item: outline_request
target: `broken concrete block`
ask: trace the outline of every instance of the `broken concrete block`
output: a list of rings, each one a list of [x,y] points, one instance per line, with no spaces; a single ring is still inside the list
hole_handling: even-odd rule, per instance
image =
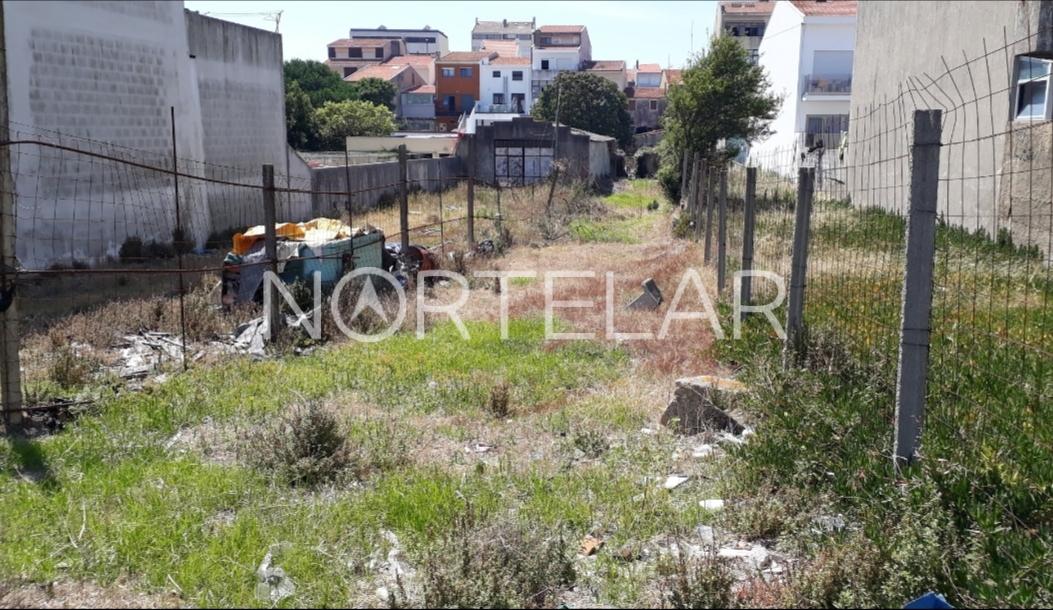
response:
[[[722,404],[721,394],[732,394],[742,392],[746,387],[737,380],[706,376],[677,379],[673,398],[660,420],[663,425],[674,426],[679,433],[691,435],[707,430],[724,431],[736,435],[742,434],[746,427],[739,421],[742,414],[724,410],[716,405]]]
[[[649,278],[642,283],[643,293],[631,302],[627,307],[634,310],[647,310],[649,311],[657,309],[663,301],[663,298],[660,290],[655,282],[652,278]]]
[[[674,474],[668,476],[663,485],[666,490],[670,490],[674,489],[689,480],[688,476]]]

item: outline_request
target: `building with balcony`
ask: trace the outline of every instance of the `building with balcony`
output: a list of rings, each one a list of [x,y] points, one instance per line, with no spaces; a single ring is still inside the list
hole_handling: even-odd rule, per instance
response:
[[[354,40],[388,39],[397,38],[403,41],[405,48],[405,53],[410,54],[430,55],[436,58],[448,52],[449,48],[448,38],[443,32],[433,29],[429,26],[418,29],[390,29],[383,25],[376,28],[352,28],[349,32],[349,39]]]
[[[358,70],[366,67],[378,65],[394,57],[407,54],[404,41],[399,38],[378,38],[358,40],[344,38],[328,43],[328,57],[325,64],[343,78],[349,77]]]
[[[731,36],[745,48],[752,62],[757,63],[759,48],[767,27],[769,18],[776,3],[772,0],[722,0],[718,7],[713,32],[717,35]]]
[[[562,71],[580,71],[591,59],[591,44],[586,26],[580,25],[548,25],[534,31],[532,61],[532,98],[537,99],[542,89],[546,86]]]
[[[536,20],[526,21],[510,21],[506,19],[499,21],[483,21],[476,18],[475,24],[472,30],[472,51],[491,50],[498,50],[505,56],[510,55],[506,51],[493,48],[490,43],[501,41],[514,43],[515,48],[515,55],[521,57],[529,57],[532,46],[533,34],[536,27]]]
[[[481,97],[481,76],[484,70],[490,69],[490,63],[498,57],[497,52],[479,51],[470,52],[453,52],[440,57],[436,62],[435,117],[440,130],[451,131],[456,128],[462,116],[470,114]]]
[[[781,0],[774,3],[765,35],[760,43],[758,63],[768,74],[773,92],[785,98],[771,127],[773,132],[767,139],[753,144],[750,156],[773,154],[775,150],[796,156],[821,145],[828,150],[839,147],[843,132],[847,132],[851,105],[853,58],[855,44],[857,3],[853,0]]]
[[[487,68],[481,71],[480,90],[480,97],[476,112],[487,113],[500,113],[523,114],[529,113],[532,105],[531,84],[531,62],[529,57],[499,56],[489,61]]]

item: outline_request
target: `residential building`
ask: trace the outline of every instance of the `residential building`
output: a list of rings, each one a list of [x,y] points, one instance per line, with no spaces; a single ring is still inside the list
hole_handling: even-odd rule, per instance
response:
[[[414,54],[430,55],[436,58],[448,52],[449,48],[448,37],[442,32],[426,26],[420,29],[390,29],[383,25],[376,28],[352,28],[349,32],[349,38],[353,40],[364,40],[398,38],[404,41],[405,47],[405,53]]]
[[[344,78],[344,81],[355,82],[370,78],[375,78],[389,82],[395,86],[396,92],[393,101],[396,117],[401,119],[402,115],[401,101],[403,93],[427,84],[418,71],[409,64],[399,63],[386,63],[370,66],[358,69],[352,74]]]
[[[434,131],[436,127],[435,116],[436,108],[435,104],[436,94],[436,85],[425,84],[405,92],[401,94],[401,105],[402,113],[401,120],[405,129],[417,131]]]
[[[481,71],[480,92],[478,111],[486,113],[509,113],[522,114],[529,113],[532,104],[531,85],[531,62],[529,57],[505,56],[499,56],[489,61],[488,67]]]
[[[821,145],[826,149],[838,148],[843,133],[848,129],[853,79],[852,72],[855,43],[857,3],[853,0],[781,0],[776,2],[769,21],[767,32],[760,45],[759,63],[768,74],[773,92],[785,97],[771,126],[772,136],[752,145],[751,155],[762,155],[778,150],[793,155]]]
[[[770,0],[722,0],[719,4],[716,14],[716,20],[713,32],[717,35],[724,35],[731,36],[746,49],[752,62],[757,63],[760,45],[766,30],[769,18],[777,2]]]
[[[380,65],[402,65],[409,66],[417,72],[426,84],[434,85],[435,81],[435,58],[428,55],[401,55],[390,58]]]
[[[533,76],[532,85],[532,96],[536,100],[542,89],[554,79],[562,71],[580,71],[587,62],[591,61],[591,44],[586,27],[581,25],[548,25],[534,31],[532,59]]]
[[[660,119],[665,110],[667,104],[665,88],[657,87],[643,88],[629,89],[631,94],[628,101],[629,111],[633,121],[634,130],[638,133],[654,130],[660,128]]]
[[[667,90],[670,86],[678,84],[682,81],[682,70],[678,69],[666,69],[662,71],[661,86],[662,88]]]
[[[436,62],[436,89],[435,109],[436,121],[440,129],[448,131],[455,129],[461,116],[469,114],[481,97],[481,72],[489,68],[490,62],[498,57],[498,53],[485,51],[473,51],[471,52],[452,52],[442,56]]]
[[[351,75],[359,69],[380,64],[394,57],[407,54],[404,41],[400,38],[376,38],[355,40],[346,38],[334,41],[328,44],[328,57],[326,63],[330,68],[345,78]]]
[[[503,57],[530,57],[530,49],[528,48],[525,54],[520,54],[520,46],[517,41],[505,40],[484,40],[479,50],[496,52]]]
[[[611,81],[618,87],[619,91],[623,91],[628,85],[628,76],[625,62],[621,60],[596,60],[586,62],[583,69],[588,72],[607,79]]]
[[[990,236],[1008,228],[1016,244],[1038,246],[1053,263],[1053,226],[1050,222],[1053,184],[1049,173],[1053,163],[1053,77],[1053,1],[1004,2],[991,0],[963,3],[912,1],[859,3],[857,26],[847,164],[867,167],[869,185],[903,184],[901,163],[874,163],[874,159],[905,158],[909,153],[906,136],[883,138],[881,154],[854,144],[909,121],[913,108],[943,110],[943,146],[938,204],[941,218],[972,230],[983,228]],[[909,189],[865,189],[858,183],[851,192],[853,202],[906,210]],[[900,109],[898,119],[879,118],[883,114],[873,110],[885,102]],[[905,102],[894,104],[909,90]]]
[[[522,57],[529,57],[532,45],[533,34],[536,27],[536,22],[533,18],[529,21],[510,21],[506,19],[499,21],[482,21],[477,18],[472,31],[472,51],[489,50],[497,50],[488,45],[484,46],[487,42],[502,41],[514,42],[516,47],[515,55]],[[501,51],[503,55],[507,55],[506,51]]]
[[[637,60],[635,69],[634,86],[637,88],[659,88],[662,84],[662,75],[663,71],[660,65],[656,63],[641,64]]]

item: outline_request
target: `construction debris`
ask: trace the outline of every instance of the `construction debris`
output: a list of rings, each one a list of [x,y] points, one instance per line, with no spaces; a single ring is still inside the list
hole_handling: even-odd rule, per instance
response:
[[[681,434],[693,435],[707,430],[727,432],[737,436],[742,434],[747,428],[740,422],[741,414],[728,412],[717,406],[727,404],[728,396],[744,391],[745,386],[736,380],[709,376],[698,376],[677,380],[673,398],[660,420],[661,424],[674,428]]]
[[[256,589],[256,595],[259,600],[274,604],[293,595],[296,589],[294,584],[282,568],[273,565],[276,546],[272,546],[265,555],[256,572],[258,583]]]
[[[633,310],[639,310],[652,311],[657,309],[663,301],[662,294],[654,280],[649,278],[642,283],[643,293],[631,302],[627,307]]]
[[[674,489],[679,486],[688,481],[690,477],[682,475],[675,474],[667,477],[663,485],[666,490],[670,490]]]
[[[597,537],[588,534],[581,542],[580,549],[581,554],[587,557],[596,554],[605,544],[603,540]]]

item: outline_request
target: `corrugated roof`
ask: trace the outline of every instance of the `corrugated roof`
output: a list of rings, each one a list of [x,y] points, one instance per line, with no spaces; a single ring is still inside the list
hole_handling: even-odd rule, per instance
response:
[[[478,20],[472,30],[472,34],[479,33],[500,33],[529,34],[533,32],[535,23],[532,21],[510,21],[506,20],[498,21],[488,21]]]
[[[373,65],[358,69],[343,80],[355,82],[368,78],[377,78],[383,80],[390,80],[394,78],[404,70],[409,69],[409,65],[405,64],[386,64]]]
[[[501,55],[490,61],[491,65],[528,66],[531,66],[531,59],[527,57],[509,56]]]
[[[751,2],[738,0],[724,0],[720,2],[720,9],[722,13],[736,15],[736,14],[767,15],[771,13],[774,8],[775,2],[764,0]]]
[[[856,15],[857,11],[857,4],[856,0],[791,0],[794,7],[807,16],[849,16]]]
[[[462,51],[460,52],[451,52],[439,58],[436,62],[443,63],[477,63],[484,59],[492,59],[498,56],[498,53],[491,51]]]
[[[538,32],[554,34],[563,33],[579,33],[585,31],[585,26],[581,25],[547,25],[539,27]]]
[[[597,71],[615,71],[624,70],[626,67],[625,61],[621,60],[595,60],[586,64],[586,70]]]

